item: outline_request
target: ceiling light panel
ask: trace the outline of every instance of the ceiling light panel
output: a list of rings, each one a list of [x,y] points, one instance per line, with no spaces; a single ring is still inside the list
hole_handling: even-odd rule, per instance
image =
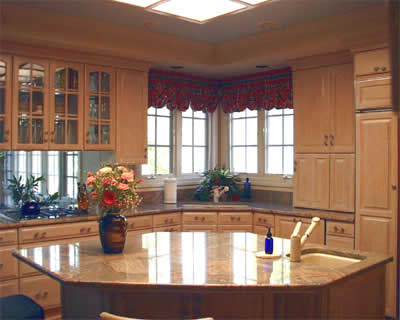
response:
[[[171,1],[164,2],[151,8],[152,10],[166,13],[174,15],[201,22],[214,18],[218,16],[233,12],[242,9],[246,7],[245,5],[240,3],[227,0],[169,0]]]
[[[253,5],[259,4],[267,1],[271,1],[269,0],[240,0],[243,2]]]
[[[124,3],[141,7],[147,7],[160,1],[161,0],[114,0],[115,2],[119,2]]]

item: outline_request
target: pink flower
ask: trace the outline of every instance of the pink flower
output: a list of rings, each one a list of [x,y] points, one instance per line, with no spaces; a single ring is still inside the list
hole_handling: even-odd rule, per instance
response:
[[[113,186],[117,185],[118,183],[118,181],[113,178],[112,179],[110,184]]]
[[[111,184],[112,180],[112,178],[110,177],[103,180],[103,186],[107,186]]]
[[[129,185],[127,184],[119,183],[117,187],[118,190],[122,190],[126,191],[124,190],[129,190]]]
[[[117,200],[116,194],[112,191],[105,191],[103,195],[103,202],[105,206],[112,206],[116,204]]]
[[[141,179],[137,181],[136,184],[138,184],[142,183],[143,180]]]
[[[93,184],[96,180],[97,179],[93,176],[88,176],[86,183],[88,186],[93,186]]]
[[[92,172],[88,172],[88,176],[87,174],[88,177],[93,177],[93,173]]]
[[[127,173],[123,173],[121,177],[122,179],[127,181],[129,182],[133,182],[134,180],[134,172],[132,169],[131,171]]]
[[[128,169],[122,166],[118,166],[117,169],[123,172],[128,172]]]
[[[90,193],[90,195],[92,198],[92,199],[96,201],[97,199],[97,193],[94,191]]]

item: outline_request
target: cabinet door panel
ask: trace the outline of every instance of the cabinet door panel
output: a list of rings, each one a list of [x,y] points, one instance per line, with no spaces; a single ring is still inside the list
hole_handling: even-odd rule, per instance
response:
[[[18,265],[17,260],[13,255],[12,257],[12,252],[15,247],[8,247],[0,249],[0,280],[12,279],[18,277]]]
[[[390,112],[359,114],[357,116],[357,180],[357,210],[359,214],[372,216],[393,217],[397,212],[397,181],[398,159],[397,132],[397,119],[395,114]]]
[[[331,235],[327,235],[326,238],[326,245],[333,248],[342,248],[354,250],[354,240],[353,238],[349,238]]]
[[[361,81],[357,81],[356,86],[356,109],[361,110],[365,109],[388,108],[392,107],[392,87],[391,78],[386,77],[378,79]]]
[[[295,160],[294,191],[294,196],[293,203],[295,207],[311,207],[312,203],[312,181],[311,183],[313,168],[313,159],[311,155],[303,154],[295,154]]]
[[[354,212],[355,200],[355,163],[354,154],[330,154],[330,209],[332,210],[350,212]]]
[[[378,74],[384,72],[390,72],[391,68],[390,53],[388,48],[384,48],[382,49],[374,50],[363,52],[357,53],[354,60],[355,62],[355,75],[358,76],[363,75]]]
[[[329,152],[329,147],[328,142],[330,127],[330,109],[328,96],[329,88],[329,75],[328,68],[315,69],[293,72],[293,79],[294,105],[297,107],[294,115],[295,119],[295,153],[309,153],[320,152],[325,153]]]
[[[18,286],[18,279],[14,279],[16,280],[3,281],[5,282],[0,282],[0,298],[12,295],[15,295],[19,293]]]
[[[300,231],[301,237],[306,231],[311,224],[311,219],[303,218],[276,216],[275,227],[276,236],[279,237],[289,239],[298,221],[302,221],[302,225]],[[325,233],[324,220],[321,220],[320,224],[314,231],[309,238],[308,243],[325,244]]]
[[[11,57],[6,55],[0,55],[0,150],[4,150],[6,151],[11,149],[11,104],[11,98],[12,68]]]
[[[331,112],[330,118],[331,120],[331,130],[329,138],[330,152],[354,152],[355,147],[354,140],[355,131],[354,100],[353,69],[352,64],[345,64],[331,67],[331,90],[329,94],[330,98]]]
[[[20,288],[21,294],[26,295],[37,303],[44,308],[56,307],[61,305],[61,295],[60,284],[55,280],[47,276],[39,276],[37,277],[33,277],[22,279],[20,279]]]
[[[117,120],[116,141],[117,145],[116,154],[116,163],[132,163],[132,164],[147,163],[147,109],[148,105],[147,100],[147,88],[148,84],[147,79],[147,74],[142,72],[123,70],[119,70],[117,74]],[[134,136],[134,142],[131,140]]]
[[[329,169],[330,171],[329,155],[321,154],[317,155],[313,155],[314,159],[313,160],[312,188],[312,202],[311,207],[321,209],[329,209]]]

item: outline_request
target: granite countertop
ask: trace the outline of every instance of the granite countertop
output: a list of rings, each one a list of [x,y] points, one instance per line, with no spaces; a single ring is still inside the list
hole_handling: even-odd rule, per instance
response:
[[[255,291],[266,287],[279,290],[306,289],[326,286],[394,260],[387,255],[342,249],[338,251],[321,246],[309,244],[304,251],[330,253],[362,260],[350,265],[339,267],[317,265],[307,262],[293,263],[286,255],[290,250],[290,240],[274,238],[274,252],[283,255],[274,261],[256,258],[255,253],[264,249],[264,237],[250,233],[164,232],[128,236],[124,252],[120,254],[104,254],[99,240],[89,240],[28,249],[14,250],[13,255],[42,272],[61,282],[84,286],[118,286],[194,288],[222,288],[227,287],[240,290],[245,287]]]
[[[236,208],[228,207],[205,207],[201,202],[199,205],[188,207],[184,206],[185,203],[180,202],[176,204],[166,204],[162,203],[148,204],[144,204],[133,210],[128,210],[124,212],[125,217],[130,217],[151,214],[159,214],[180,211],[214,211],[233,212],[250,211],[262,213],[271,213],[283,215],[287,215],[311,218],[317,215],[322,219],[346,222],[354,222],[355,218],[353,213],[348,213],[310,209],[295,208],[289,205],[275,204],[263,202],[249,202],[247,207],[240,207]],[[54,219],[42,219],[26,220],[17,222],[10,219],[0,213],[0,230],[11,228],[44,225],[98,220],[99,216],[94,212],[75,217],[60,218]]]

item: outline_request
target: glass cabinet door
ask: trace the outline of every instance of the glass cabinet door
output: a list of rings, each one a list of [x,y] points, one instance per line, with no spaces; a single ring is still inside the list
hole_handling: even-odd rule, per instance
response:
[[[11,149],[11,103],[11,72],[12,68],[11,61],[11,57],[4,55],[0,55],[0,150],[4,151]]]
[[[29,150],[44,150],[48,148],[48,95],[49,79],[48,64],[46,60],[14,57],[14,110],[16,111],[13,116],[13,143],[14,149]]]
[[[51,63],[51,96],[50,139],[50,148],[58,150],[64,149],[67,150],[83,150],[83,92],[83,66],[78,64],[72,64],[60,62]]]
[[[92,66],[87,66],[87,73],[86,98],[86,132],[85,149],[90,150],[114,150],[114,127],[115,105],[114,101],[115,97],[115,84],[114,86],[115,72],[113,69],[99,68]]]

